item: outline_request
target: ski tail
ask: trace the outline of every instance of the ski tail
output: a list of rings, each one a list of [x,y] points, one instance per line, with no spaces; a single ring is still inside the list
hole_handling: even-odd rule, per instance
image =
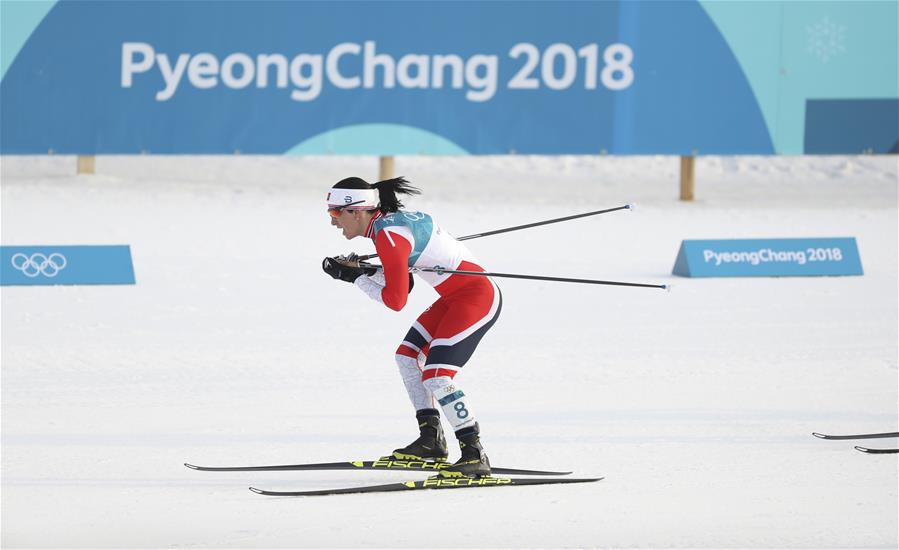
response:
[[[363,461],[348,461],[344,462],[320,463],[281,465],[239,466],[212,467],[195,465],[188,463],[184,463],[184,466],[197,471],[295,471],[337,470],[370,469],[365,466],[370,463]]]

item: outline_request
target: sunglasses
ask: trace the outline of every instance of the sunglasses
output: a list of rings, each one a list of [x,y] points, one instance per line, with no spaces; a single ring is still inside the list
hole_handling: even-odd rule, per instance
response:
[[[353,206],[365,202],[363,199],[359,201],[355,201],[345,205],[337,206],[328,208],[328,214],[333,218],[338,218],[341,214],[343,210],[348,207]]]

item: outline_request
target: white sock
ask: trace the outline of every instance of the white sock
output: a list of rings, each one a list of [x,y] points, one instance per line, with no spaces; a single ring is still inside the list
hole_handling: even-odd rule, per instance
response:
[[[430,391],[426,389],[421,380],[421,371],[417,359],[402,355],[396,354],[395,359],[411,402],[416,410],[431,408],[436,408],[433,397]]]

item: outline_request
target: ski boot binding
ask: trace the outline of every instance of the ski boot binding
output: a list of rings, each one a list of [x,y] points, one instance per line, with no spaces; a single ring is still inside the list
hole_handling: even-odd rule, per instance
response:
[[[479,426],[476,422],[472,427],[462,429],[456,432],[461,451],[461,458],[455,463],[439,472],[440,476],[446,478],[459,478],[464,477],[475,478],[490,477],[491,471],[489,460],[479,440]]]
[[[420,409],[416,414],[420,431],[420,436],[410,444],[402,448],[394,450],[390,458],[397,460],[412,460],[441,463],[447,461],[448,453],[446,440],[440,422],[439,412],[435,409]]]

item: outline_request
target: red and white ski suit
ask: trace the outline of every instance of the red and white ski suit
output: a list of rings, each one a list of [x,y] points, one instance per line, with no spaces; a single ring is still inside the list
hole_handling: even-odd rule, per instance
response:
[[[502,300],[500,290],[489,277],[427,272],[419,272],[419,277],[435,288],[440,297],[418,317],[396,350],[396,359],[415,409],[434,408],[433,399],[437,401],[455,430],[473,425],[475,420],[464,394],[453,379],[470,358],[483,336],[493,326],[501,311]],[[409,290],[409,267],[442,267],[446,269],[485,272],[483,268],[464,245],[436,225],[428,214],[400,211],[388,215],[376,214],[366,231],[366,236],[372,239],[383,266],[383,281],[380,274],[359,277],[354,284],[375,299],[397,312],[405,306]]]

